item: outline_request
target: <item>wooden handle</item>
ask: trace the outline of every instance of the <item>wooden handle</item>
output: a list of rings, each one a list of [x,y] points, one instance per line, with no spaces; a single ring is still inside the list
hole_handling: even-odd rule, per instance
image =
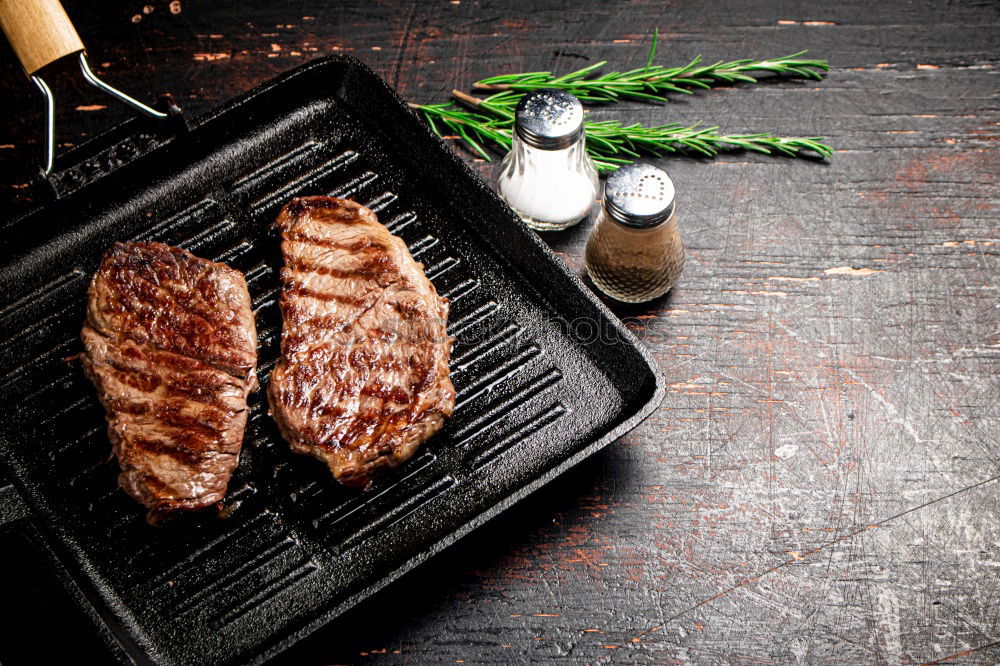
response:
[[[0,27],[6,35],[27,74],[31,75],[44,66],[64,56],[84,50],[84,45],[59,0],[0,0]]]

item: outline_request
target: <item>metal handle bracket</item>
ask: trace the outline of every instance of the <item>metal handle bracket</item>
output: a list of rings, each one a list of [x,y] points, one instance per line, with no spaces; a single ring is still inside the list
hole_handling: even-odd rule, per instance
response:
[[[139,101],[97,77],[90,67],[84,51],[79,51],[78,60],[84,79],[96,88],[133,108],[148,117],[160,120],[170,118],[169,114],[161,112]],[[52,172],[55,156],[55,98],[50,88],[39,74],[32,74],[31,78],[39,88],[46,100],[47,109],[46,118],[46,146],[44,175],[49,176]]]

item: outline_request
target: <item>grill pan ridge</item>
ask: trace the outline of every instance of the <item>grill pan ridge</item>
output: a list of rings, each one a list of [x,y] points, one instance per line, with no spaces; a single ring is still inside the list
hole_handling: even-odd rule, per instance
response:
[[[257,664],[327,622],[636,425],[663,397],[663,383],[639,343],[379,77],[351,57],[332,57],[305,64],[194,122],[189,131],[145,141],[146,150],[104,168],[82,158],[62,172],[77,174],[55,199],[3,227],[10,248],[0,268],[0,386],[11,399],[0,429],[0,471],[14,486],[0,489],[0,520],[25,531],[48,557],[121,661],[162,664]],[[89,278],[105,249],[115,240],[160,240],[245,272],[259,328],[259,371],[263,387],[277,355],[281,324],[277,306],[281,257],[273,221],[283,202],[299,194],[346,195],[370,207],[408,246],[440,293],[451,300],[449,331],[456,339],[451,371],[458,395],[454,417],[414,458],[361,493],[338,486],[319,462],[291,453],[267,413],[263,389],[252,395],[241,461],[231,480],[224,519],[208,519],[182,528],[158,529],[145,525],[143,509],[118,489],[100,404],[79,367],[64,360],[77,353]],[[588,320],[602,335],[580,338],[572,323]]]

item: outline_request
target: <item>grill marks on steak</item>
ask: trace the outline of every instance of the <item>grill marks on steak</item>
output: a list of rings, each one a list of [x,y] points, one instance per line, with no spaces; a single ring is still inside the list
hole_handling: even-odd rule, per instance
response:
[[[378,468],[397,465],[411,457],[421,443],[439,430],[454,408],[455,392],[447,372],[452,343],[446,332],[448,302],[438,294],[400,238],[391,234],[369,209],[351,201],[327,197],[307,197],[292,200],[278,215],[285,265],[281,273],[283,290],[280,300],[283,323],[280,358],[270,375],[268,393],[272,414],[292,449],[324,460],[336,479],[348,486],[365,486]]]
[[[238,460],[247,416],[247,395],[256,388],[256,330],[245,280],[237,270],[159,243],[116,243],[106,254],[90,285],[86,323],[82,330],[84,370],[94,384],[106,412],[110,440],[121,469],[119,486],[149,509],[147,518],[153,525],[178,512],[204,508],[221,500]]]

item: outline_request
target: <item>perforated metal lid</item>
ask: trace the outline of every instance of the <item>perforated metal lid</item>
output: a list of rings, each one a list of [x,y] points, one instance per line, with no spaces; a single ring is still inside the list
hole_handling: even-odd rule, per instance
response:
[[[606,179],[604,205],[607,212],[611,217],[625,225],[637,228],[647,228],[669,219],[674,210],[675,188],[669,176],[662,170],[652,165],[643,163],[637,163],[621,167]]]
[[[567,148],[577,141],[583,135],[583,109],[579,100],[573,95],[567,92],[555,89],[541,89],[525,94],[516,107],[515,126],[518,136],[527,144],[540,149],[551,150]]]

